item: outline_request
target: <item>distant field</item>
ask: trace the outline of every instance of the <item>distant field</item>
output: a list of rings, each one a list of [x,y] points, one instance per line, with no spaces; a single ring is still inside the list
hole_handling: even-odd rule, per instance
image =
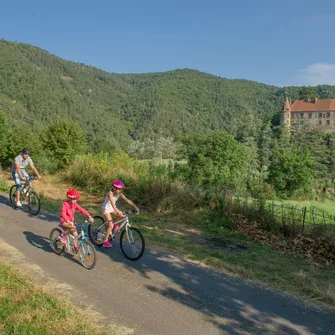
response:
[[[323,202],[324,201],[307,201],[287,200],[289,201],[281,202],[287,205],[295,206],[300,207],[307,207],[308,210],[312,210],[314,208],[316,212],[321,213],[323,213],[323,210],[326,215],[335,216],[335,201],[328,200]]]

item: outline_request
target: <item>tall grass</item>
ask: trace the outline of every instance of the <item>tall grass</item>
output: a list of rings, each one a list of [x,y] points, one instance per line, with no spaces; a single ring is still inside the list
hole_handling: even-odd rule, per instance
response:
[[[164,164],[158,165],[152,164],[147,161],[143,161],[132,158],[123,152],[111,154],[106,153],[81,155],[76,157],[73,163],[67,169],[65,176],[66,180],[76,185],[86,188],[89,192],[101,195],[105,195],[111,188],[111,182],[115,179],[121,179],[127,186],[125,193],[128,197],[138,204],[147,206],[162,211],[167,211],[179,208],[186,208],[194,207],[197,201],[192,195],[186,183],[175,178],[170,177],[170,168]]]

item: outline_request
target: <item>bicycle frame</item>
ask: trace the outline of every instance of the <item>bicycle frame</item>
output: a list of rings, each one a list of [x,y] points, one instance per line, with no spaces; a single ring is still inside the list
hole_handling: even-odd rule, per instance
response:
[[[32,184],[32,180],[36,179],[38,179],[33,176],[30,176],[29,178],[29,182],[26,182],[21,191],[20,192],[20,193],[22,200],[25,200],[25,198],[31,191],[32,190],[33,190]]]
[[[114,225],[117,224],[119,225],[119,227],[118,231],[121,231],[122,228],[125,227],[127,234],[128,240],[129,238],[128,231],[129,233],[128,227],[131,227],[131,223],[130,222],[129,217],[127,214],[125,217],[115,222],[113,222]],[[107,226],[108,225],[108,221],[105,220],[97,229],[98,230],[100,230],[103,226]],[[114,229],[113,228],[110,234],[111,238],[114,238],[116,234],[115,233]]]
[[[71,233],[71,232],[66,233],[67,240],[67,244],[69,247],[73,247],[75,242],[76,241],[83,240],[87,239],[86,235],[84,231],[83,226],[84,224],[80,224],[81,226],[81,230],[77,237],[75,238]],[[85,225],[87,223],[85,220]],[[65,230],[62,227],[63,231]]]
[[[128,227],[131,227],[130,221],[128,215],[126,215],[126,217],[115,222],[114,221],[114,225],[117,224],[119,225],[119,231],[121,231],[121,229],[125,226],[126,231]],[[114,239],[115,234],[112,230],[111,234]],[[123,222],[122,223],[122,224],[119,223]]]

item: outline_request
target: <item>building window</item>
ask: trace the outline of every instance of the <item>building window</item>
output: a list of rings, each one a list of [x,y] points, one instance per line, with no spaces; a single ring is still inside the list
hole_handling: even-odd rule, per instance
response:
[[[330,120],[326,120],[328,127],[330,124]]]
[[[300,113],[300,118],[303,119],[304,117],[304,113]]]
[[[319,113],[319,118],[322,118],[322,113]]]
[[[327,113],[327,118],[330,118],[330,113]]]
[[[322,125],[322,120],[319,120],[319,125]]]
[[[308,118],[311,119],[312,117],[312,113],[308,113]]]

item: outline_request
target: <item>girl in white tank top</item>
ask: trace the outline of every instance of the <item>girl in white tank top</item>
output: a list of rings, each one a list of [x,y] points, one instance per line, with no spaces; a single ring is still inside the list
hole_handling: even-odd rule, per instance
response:
[[[108,248],[113,247],[109,240],[110,234],[113,228],[114,224],[113,225],[112,214],[122,218],[124,214],[116,206],[117,201],[120,197],[127,203],[131,206],[135,208],[139,214],[139,208],[130,200],[125,196],[122,192],[125,187],[122,181],[118,180],[114,180],[112,183],[112,190],[108,192],[106,196],[102,205],[102,213],[106,221],[108,221],[108,227],[106,230],[106,236],[103,242],[103,246]],[[115,227],[115,231],[119,230],[117,224]]]

